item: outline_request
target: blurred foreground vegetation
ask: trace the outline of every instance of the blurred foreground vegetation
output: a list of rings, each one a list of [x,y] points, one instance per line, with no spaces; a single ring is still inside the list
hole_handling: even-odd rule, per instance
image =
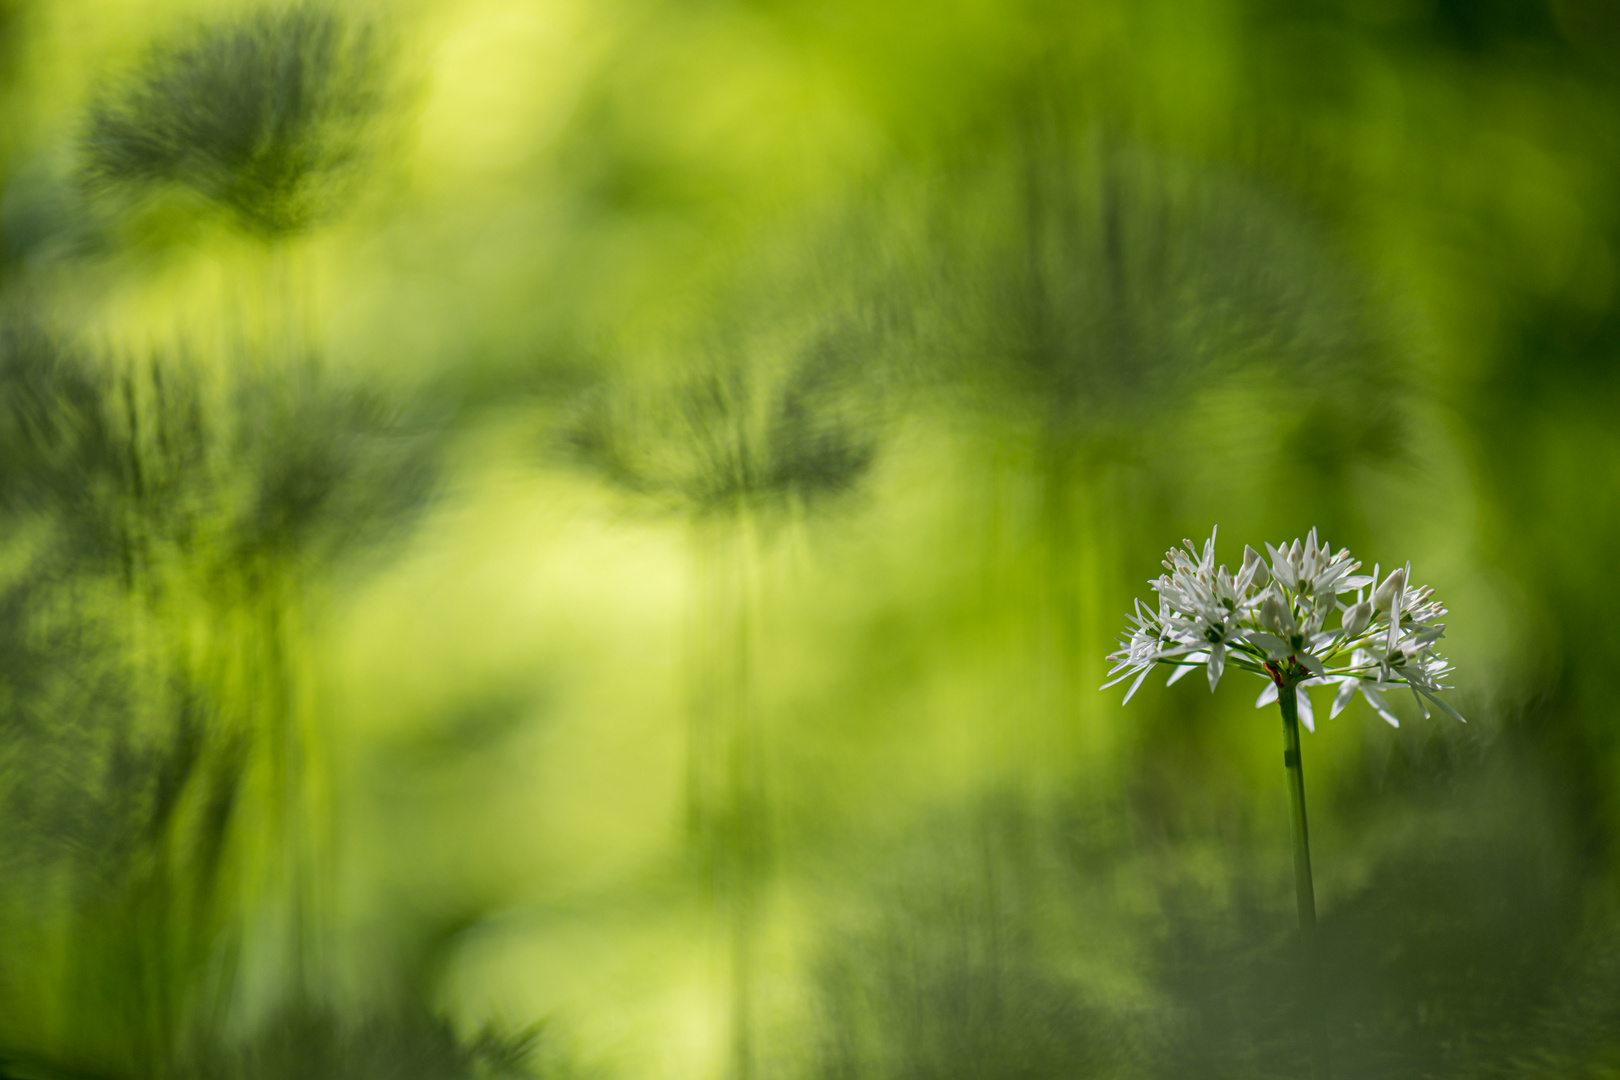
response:
[[[1220,524],[1223,559],[1318,528],[1371,564],[1405,562],[1447,602],[1463,725],[1406,711],[1394,730],[1358,703],[1305,741],[1333,1061],[1339,1077],[1605,1077],[1620,1068],[1620,741],[1611,685],[1620,649],[1620,531],[1620,13],[1602,0],[1100,0],[1090,3],[480,0],[267,4],[214,0],[0,0],[0,1078],[550,1077],[853,1080],[1303,1076],[1306,1067],[1279,732],[1242,683],[1100,694],[1104,656],[1165,547]]]

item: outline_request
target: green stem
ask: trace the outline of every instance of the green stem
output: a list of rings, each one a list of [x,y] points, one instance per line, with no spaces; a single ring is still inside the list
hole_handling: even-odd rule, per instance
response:
[[[1330,1080],[1331,1075],[1325,1026],[1319,1000],[1319,966],[1317,944],[1317,924],[1309,848],[1308,830],[1300,744],[1296,685],[1279,688],[1278,702],[1282,713],[1285,750],[1284,761],[1287,770],[1291,810],[1295,888],[1300,929],[1306,1006],[1312,1029],[1312,1054],[1315,1073],[1322,1080]]]

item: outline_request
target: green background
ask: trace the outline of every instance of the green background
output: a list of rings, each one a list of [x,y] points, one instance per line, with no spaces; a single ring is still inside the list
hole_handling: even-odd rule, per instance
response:
[[[0,1076],[959,1078],[1304,1076],[1307,1062],[1279,722],[1246,675],[1099,693],[1107,653],[1167,547],[1220,526],[1219,559],[1318,530],[1371,566],[1405,564],[1445,602],[1461,725],[1400,700],[1395,730],[1359,701],[1304,739],[1328,1029],[1336,1076],[1606,1076],[1620,1066],[1620,907],[1614,865],[1620,769],[1612,696],[1620,610],[1620,10],[1604,0],[1108,1],[427,0],[286,9],[175,0],[4,0],[0,18]]]

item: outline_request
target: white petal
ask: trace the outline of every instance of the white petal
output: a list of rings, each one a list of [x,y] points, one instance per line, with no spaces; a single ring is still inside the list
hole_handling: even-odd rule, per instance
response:
[[[1223,672],[1226,647],[1222,644],[1216,644],[1211,648],[1208,664],[1208,675],[1211,692],[1215,690]]]
[[[1266,546],[1272,561],[1272,573],[1280,583],[1290,588],[1297,588],[1297,580],[1292,562],[1286,550],[1280,551],[1267,542]]]
[[[1258,631],[1250,631],[1247,636],[1251,643],[1265,650],[1269,659],[1277,660],[1284,659],[1292,653],[1289,645],[1276,636]]]
[[[1165,685],[1171,686],[1184,677],[1196,667],[1197,663],[1186,663],[1175,666]],[[1201,654],[1195,653],[1183,658],[1188,661],[1200,661],[1205,658]]]
[[[1346,679],[1341,682],[1340,687],[1334,698],[1330,713],[1330,719],[1338,716],[1353,698],[1356,688],[1356,681],[1352,679]]]
[[[1362,683],[1359,687],[1363,695],[1376,712],[1392,726],[1399,728],[1399,721],[1389,709],[1387,704],[1379,692],[1366,683]]]
[[[1430,694],[1427,695],[1434,705],[1441,709],[1459,721],[1466,723],[1466,719],[1456,710],[1446,702],[1437,696]]]
[[[1310,731],[1314,733],[1314,713],[1309,695],[1302,686],[1297,689],[1296,694],[1297,709],[1299,721]]]
[[[1278,688],[1274,682],[1268,682],[1260,694],[1256,702],[1256,708],[1262,708],[1278,700]]]
[[[1151,666],[1145,667],[1130,687],[1122,704],[1127,704],[1144,680]]]
[[[1105,690],[1132,676],[1133,670],[1129,664],[1121,663],[1127,670],[1111,679],[1098,689]]]

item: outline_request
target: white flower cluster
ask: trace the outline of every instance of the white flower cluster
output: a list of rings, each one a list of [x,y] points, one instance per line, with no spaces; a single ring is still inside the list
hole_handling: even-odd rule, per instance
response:
[[[1431,703],[1460,721],[1464,718],[1437,696],[1452,668],[1433,649],[1443,634],[1446,609],[1433,599],[1430,588],[1410,585],[1410,563],[1379,580],[1379,568],[1364,576],[1346,549],[1333,554],[1312,529],[1306,538],[1278,548],[1266,545],[1270,561],[1248,546],[1238,572],[1214,563],[1214,532],[1200,554],[1189,539],[1185,550],[1171,549],[1163,563],[1168,573],[1150,584],[1160,594],[1157,613],[1137,601],[1130,632],[1122,637],[1107,687],[1136,675],[1125,698],[1127,703],[1153,666],[1172,665],[1171,684],[1198,665],[1205,665],[1212,691],[1228,665],[1265,676],[1270,680],[1256,705],[1275,702],[1280,687],[1338,685],[1330,715],[1337,716],[1359,690],[1375,711],[1392,725],[1399,725],[1382,694],[1402,686],[1409,687],[1426,717]],[[1308,693],[1297,693],[1299,719],[1312,731],[1315,726]]]

